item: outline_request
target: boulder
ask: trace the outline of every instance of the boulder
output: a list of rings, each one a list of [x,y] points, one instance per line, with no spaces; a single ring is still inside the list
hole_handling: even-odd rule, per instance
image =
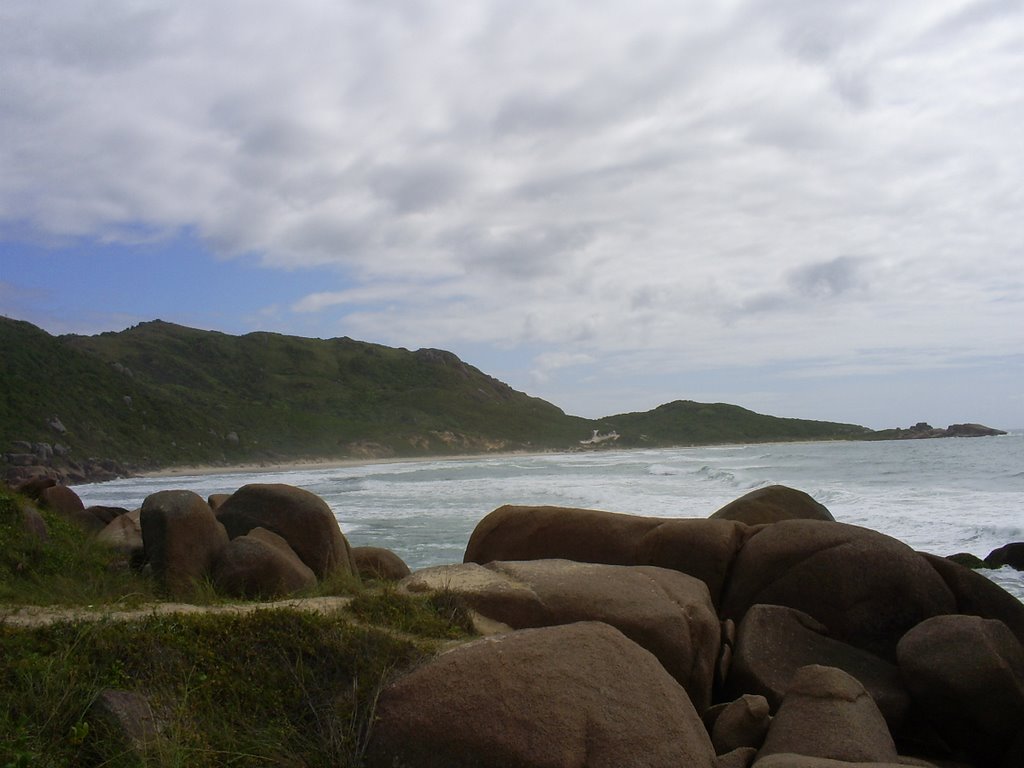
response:
[[[946,556],[945,559],[965,567],[972,569],[982,568],[986,567],[984,561],[974,554],[966,552],[962,552]]]
[[[320,579],[335,573],[355,574],[350,548],[330,507],[319,497],[306,490],[285,484],[249,484],[239,489],[217,509],[217,519],[224,525],[231,539],[247,534],[253,528],[262,527],[284,538],[299,557]]]
[[[140,524],[146,558],[151,564],[155,575],[164,588],[173,595],[186,595],[193,589],[196,581],[207,575],[228,541],[224,528],[217,520],[212,511],[203,499],[191,491],[169,490],[152,494],[145,499],[140,512]]]
[[[884,715],[891,730],[897,730],[906,716],[910,705],[910,698],[903,684],[898,667],[870,653],[831,638],[826,627],[803,612],[782,606],[758,604],[747,611],[739,627],[731,670],[724,689],[732,695],[750,693],[764,696],[774,711],[778,709],[798,670],[812,664],[838,668],[857,679],[870,694]]]
[[[39,501],[51,509],[69,518],[75,518],[77,513],[84,511],[85,507],[80,497],[72,490],[66,486],[54,485],[40,490]]]
[[[711,519],[733,520],[750,525],[768,524],[791,519],[804,519],[830,521],[836,520],[826,507],[815,500],[805,492],[781,485],[772,485],[757,489],[725,505],[710,516]]]
[[[686,689],[699,712],[710,705],[715,663],[720,645],[720,625],[705,583],[683,573],[649,566],[619,566],[558,560],[538,560],[517,562],[493,562],[486,565],[468,564],[437,567],[418,571],[402,583],[402,588],[412,592],[445,590],[456,593],[469,607],[490,619],[515,629],[566,624],[581,621],[601,621],[610,625],[656,656],[664,668]]]
[[[745,694],[727,705],[719,714],[715,720],[712,732],[712,742],[717,755],[724,755],[740,748],[752,748],[756,751],[763,744],[771,719],[769,704],[764,696]]]
[[[928,554],[923,554],[927,562],[939,573],[954,596],[956,603],[955,613],[978,616],[990,619],[998,619],[1008,626],[1020,642],[1024,646],[1024,603],[1006,590],[982,574],[944,558]]]
[[[224,549],[213,568],[213,580],[218,590],[226,594],[243,598],[263,598],[278,597],[311,588],[317,584],[314,572],[300,560],[297,555],[283,538],[263,528],[254,528],[249,533],[231,540]]]
[[[353,547],[351,551],[355,568],[362,578],[381,581],[398,581],[410,575],[411,571],[408,566],[397,554],[386,548],[366,546],[362,547]]]
[[[129,512],[126,508],[110,506],[93,505],[86,508],[85,511],[102,522],[104,526],[108,524],[116,518]]]
[[[231,496],[231,494],[225,493],[216,493],[210,495],[207,501],[210,507],[216,512]]]
[[[901,640],[897,648],[900,668],[915,700],[948,740],[994,763],[1024,728],[1024,649],[1010,630],[1000,621],[971,616],[951,615],[931,618],[910,630]]]
[[[405,765],[421,768],[467,768],[471,766],[516,766],[522,768],[620,768],[624,766],[714,768],[716,761],[710,739],[684,690],[668,675],[654,657],[607,624],[584,622],[562,626],[518,631],[465,644],[443,654],[405,676],[381,692],[365,763],[371,768]]]
[[[111,739],[126,753],[131,754],[137,761],[145,758],[147,749],[151,748],[158,740],[164,725],[155,715],[149,700],[144,696],[135,692],[111,689],[106,689],[99,692],[89,709],[88,719],[96,730],[104,733],[104,739]]]
[[[716,603],[735,555],[752,530],[744,524],[726,520],[652,518],[582,509],[506,505],[491,512],[478,523],[467,545],[464,562],[486,563],[497,560],[504,561],[558,559],[617,565],[650,565],[681,571],[704,581]]]
[[[26,533],[40,541],[45,542],[49,540],[49,532],[45,521],[37,509],[27,502],[20,505],[22,524],[22,530]]]
[[[826,626],[834,638],[894,661],[896,644],[906,631],[930,616],[952,613],[956,608],[955,599],[943,580],[925,559],[901,542],[878,532],[852,525],[810,520],[785,520],[755,530],[735,559],[729,583],[721,605],[722,616],[739,621],[750,607],[759,603],[781,605],[802,610]]]
[[[985,566],[991,568],[999,568],[1007,565],[1017,570],[1024,570],[1024,542],[1013,542],[1005,545],[989,553],[984,560]]]
[[[817,665],[809,665],[798,670],[769,729],[755,765],[768,755],[789,753],[852,762],[898,763],[898,756],[895,745],[881,713],[868,693],[856,679],[839,669]]]
[[[114,517],[97,535],[97,540],[108,545],[126,555],[134,561],[139,561],[145,558],[141,524],[141,509]]]
[[[43,490],[53,487],[57,485],[56,481],[50,477],[46,476],[36,476],[14,485],[13,490],[18,493],[37,501],[41,501],[41,494]]]

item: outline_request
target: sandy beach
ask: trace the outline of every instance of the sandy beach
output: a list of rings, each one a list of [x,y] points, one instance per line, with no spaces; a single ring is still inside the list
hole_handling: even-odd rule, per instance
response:
[[[456,461],[479,460],[483,458],[502,458],[520,456],[534,456],[565,452],[553,451],[511,451],[474,454],[461,454],[403,457],[385,457],[304,459],[276,462],[269,461],[244,463],[231,465],[181,465],[137,472],[134,476],[152,478],[194,476],[222,474],[272,473],[303,470],[314,470],[377,465],[415,463],[442,461]]]

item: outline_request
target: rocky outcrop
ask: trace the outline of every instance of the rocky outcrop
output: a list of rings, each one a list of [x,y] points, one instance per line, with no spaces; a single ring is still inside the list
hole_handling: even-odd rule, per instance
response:
[[[963,437],[977,437],[998,436],[1008,434],[1004,431],[975,423],[951,424],[946,429],[936,428],[925,422],[920,422],[905,429],[900,428],[885,430],[876,433],[875,438],[894,439],[921,439]]]
[[[985,566],[991,568],[999,568],[1005,566],[1009,566],[1017,570],[1024,570],[1024,542],[1013,542],[1005,545],[989,553],[984,559]]]
[[[223,526],[219,524],[213,512],[202,498],[190,491],[170,490],[154,493],[146,498],[140,511],[140,524],[146,558],[151,565],[155,576],[170,594],[179,596],[189,594],[194,588],[196,581],[209,574],[214,563],[227,544],[228,538]]]
[[[216,516],[232,539],[246,534],[254,528],[262,527],[282,537],[319,579],[337,573],[355,574],[349,543],[342,533],[336,518],[328,505],[319,497],[307,490],[284,484],[250,484],[239,489],[217,509]]]
[[[752,606],[759,604],[780,605],[798,609],[825,625],[836,639],[894,661],[896,644],[905,632],[926,618],[956,612],[956,600],[940,576],[919,554],[895,539],[867,529],[841,523],[791,519],[759,528],[735,557],[729,584],[721,604],[722,616],[739,621]]]
[[[61,485],[71,485],[89,482],[100,482],[127,476],[131,473],[126,466],[114,460],[90,458],[79,460],[73,459],[69,447],[60,443],[33,443],[25,441],[14,441],[10,445],[13,450],[0,455],[0,467],[5,479],[12,487],[37,478],[47,478]]]
[[[464,561],[482,564],[493,561],[556,559],[617,565],[650,565],[679,571],[703,580],[716,604],[735,555],[751,532],[751,527],[734,521],[724,520],[650,518],[582,509],[506,505],[491,512],[477,524],[467,546]]]
[[[522,562],[493,562],[483,566],[472,564],[438,567],[416,572],[400,585],[411,592],[444,590],[458,595],[467,605],[492,620],[514,629],[568,624],[580,621],[601,621],[607,623],[656,656],[664,668],[686,689],[698,712],[710,705],[714,670],[720,643],[719,622],[705,584],[677,571],[647,566],[630,567],[556,560],[539,560]]]
[[[751,525],[766,524],[792,519],[805,519],[831,521],[836,520],[826,507],[812,498],[809,494],[783,485],[772,485],[752,491],[722,507],[710,516],[711,519],[733,520]]]
[[[372,768],[406,765],[418,768],[468,768],[472,766],[533,766],[551,768],[619,768],[623,766],[716,768],[712,743],[686,693],[652,656],[606,623],[586,622],[548,628],[524,630],[474,641],[439,656],[386,688],[380,696],[366,762]]]
[[[365,546],[361,547],[353,547],[351,551],[354,565],[361,578],[370,580],[385,581],[398,581],[410,575],[411,571],[408,566],[399,556],[389,549],[378,547]]]

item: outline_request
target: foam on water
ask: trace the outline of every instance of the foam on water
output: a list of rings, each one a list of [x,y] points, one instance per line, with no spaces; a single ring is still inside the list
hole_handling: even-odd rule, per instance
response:
[[[878,530],[906,542],[910,547],[943,555],[966,551],[981,556],[1010,541],[1024,541],[1024,434],[996,438],[901,441],[874,443],[808,443],[562,454],[409,462],[284,472],[201,475],[170,478],[137,478],[75,488],[86,503],[136,508],[149,492],[184,487],[202,495],[229,492],[249,482],[282,482],[306,488],[326,499],[353,545],[370,544],[392,548],[414,568],[460,560],[472,529],[483,516],[502,504],[545,504],[581,507],[659,517],[704,517],[749,490],[778,482],[806,491],[830,508],[837,520]],[[995,580],[1024,600],[1024,574],[1010,569],[986,572]]]

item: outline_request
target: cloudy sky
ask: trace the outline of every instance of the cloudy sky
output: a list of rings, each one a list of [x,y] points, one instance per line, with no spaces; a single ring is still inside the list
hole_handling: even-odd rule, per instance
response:
[[[889,426],[970,421],[1024,428],[1024,0],[726,0],[563,0],[362,0],[226,1],[5,0],[0,10],[0,313],[36,323],[53,333],[117,330],[153,318],[238,334],[258,329],[325,338],[344,335],[394,346],[446,348],[500,379],[584,417],[645,409],[678,398],[731,402],[771,414]]]

